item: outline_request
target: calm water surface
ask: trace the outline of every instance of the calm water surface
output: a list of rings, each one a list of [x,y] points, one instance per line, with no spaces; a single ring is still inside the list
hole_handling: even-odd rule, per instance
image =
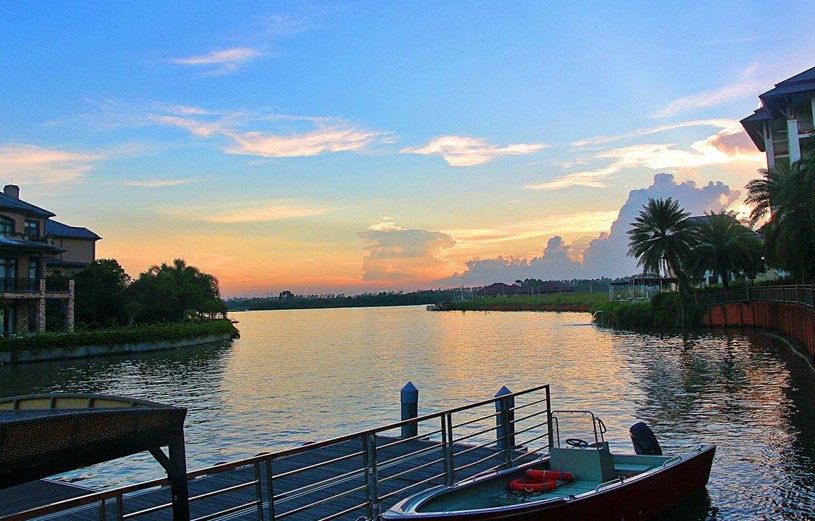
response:
[[[420,413],[428,413],[490,397],[504,384],[514,391],[550,382],[554,408],[589,408],[603,417],[613,446],[630,450],[627,428],[640,419],[651,425],[666,452],[692,447],[703,442],[719,445],[707,493],[669,519],[815,519],[815,369],[781,341],[751,331],[707,332],[686,336],[636,334],[592,327],[588,313],[429,313],[422,307],[236,312],[242,337],[232,345],[121,357],[0,367],[0,396],[61,391],[107,393],[143,398],[187,407],[187,456],[190,469],[339,435],[399,420],[399,389],[410,379],[420,390]],[[161,476],[159,467],[149,455],[139,455],[76,472],[66,478],[91,486],[129,483]]]

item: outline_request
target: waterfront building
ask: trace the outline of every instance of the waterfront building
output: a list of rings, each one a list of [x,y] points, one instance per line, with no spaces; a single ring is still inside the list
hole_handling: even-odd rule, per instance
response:
[[[73,330],[73,313],[74,301],[73,280],[46,280],[46,273],[68,276],[95,260],[95,242],[100,237],[85,228],[76,228],[51,220],[56,214],[20,199],[20,188],[15,185],[6,185],[0,195],[0,334],[20,334],[45,331],[47,300],[58,301],[63,305],[66,329]]]
[[[781,162],[792,163],[815,152],[815,66],[779,83],[772,89],[759,96],[761,106],[751,115],[740,122],[759,150],[766,153],[767,167],[772,168]]]
[[[45,224],[45,233],[48,243],[61,249],[60,253],[55,256],[46,259],[46,273],[69,277],[87,266],[95,260],[95,245],[97,240],[102,239],[97,234],[84,227],[76,227],[67,225],[49,218]]]

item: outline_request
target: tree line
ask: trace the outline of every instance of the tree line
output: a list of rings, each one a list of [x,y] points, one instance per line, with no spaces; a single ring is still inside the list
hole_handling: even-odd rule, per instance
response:
[[[189,265],[182,259],[175,259],[172,264],[154,265],[133,280],[115,259],[98,259],[75,275],[75,322],[77,326],[91,329],[119,325],[135,325],[178,322],[186,319],[213,318],[224,315],[228,309],[221,297],[217,278]]]

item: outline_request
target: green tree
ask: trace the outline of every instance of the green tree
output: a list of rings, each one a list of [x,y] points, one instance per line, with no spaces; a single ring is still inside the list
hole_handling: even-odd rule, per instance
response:
[[[187,265],[183,259],[176,259],[171,265],[165,264],[153,266],[143,273],[127,289],[127,309],[131,322],[147,323],[162,322],[173,322],[192,317],[206,314],[212,316],[226,312],[226,305],[220,297],[218,280],[213,276],[202,272],[197,268]]]
[[[764,217],[769,219],[761,229],[764,239],[764,253],[766,262],[770,266],[790,272],[793,277],[800,281],[809,281],[815,279],[815,161],[810,157],[790,164],[783,163],[773,168],[759,171],[763,176],[750,182],[746,187],[748,191],[746,202],[752,206],[751,223],[755,224]]]
[[[696,240],[696,227],[687,218],[689,214],[682,209],[677,201],[666,199],[650,199],[633,223],[629,232],[629,246],[628,255],[638,258],[638,265],[643,267],[644,272],[662,273],[666,276],[675,277],[678,281],[680,293],[685,294],[691,285],[684,269],[684,264]]]
[[[109,325],[123,322],[125,318],[124,297],[125,290],[130,281],[130,277],[115,259],[97,259],[74,276],[75,284],[75,320],[79,323]]]
[[[754,232],[742,224],[731,214],[723,211],[719,213],[709,213],[697,226],[697,240],[688,257],[688,273],[698,280],[709,270],[715,277],[721,277],[723,287],[728,290],[730,278],[734,275],[745,275],[749,278],[754,278],[761,268],[761,243]]]

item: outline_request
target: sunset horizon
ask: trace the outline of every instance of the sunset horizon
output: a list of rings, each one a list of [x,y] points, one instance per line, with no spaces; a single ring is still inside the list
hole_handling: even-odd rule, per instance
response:
[[[674,197],[692,215],[724,210],[746,217],[745,186],[767,162],[738,122],[757,108],[758,96],[784,79],[812,67],[814,11],[785,19],[785,31],[766,38],[766,6],[758,3],[706,6],[700,10],[640,3],[632,10],[601,2],[543,8],[538,3],[433,5],[319,2],[306,6],[250,4],[239,10],[228,5],[180,3],[114,5],[6,3],[0,10],[9,27],[0,35],[3,121],[0,125],[0,172],[5,183],[20,186],[20,199],[55,213],[56,220],[97,233],[96,258],[115,258],[133,278],[152,266],[179,258],[218,278],[223,297],[373,292],[475,286],[527,278],[552,280],[625,276],[637,272],[636,260],[626,256],[626,227],[649,197]]]

